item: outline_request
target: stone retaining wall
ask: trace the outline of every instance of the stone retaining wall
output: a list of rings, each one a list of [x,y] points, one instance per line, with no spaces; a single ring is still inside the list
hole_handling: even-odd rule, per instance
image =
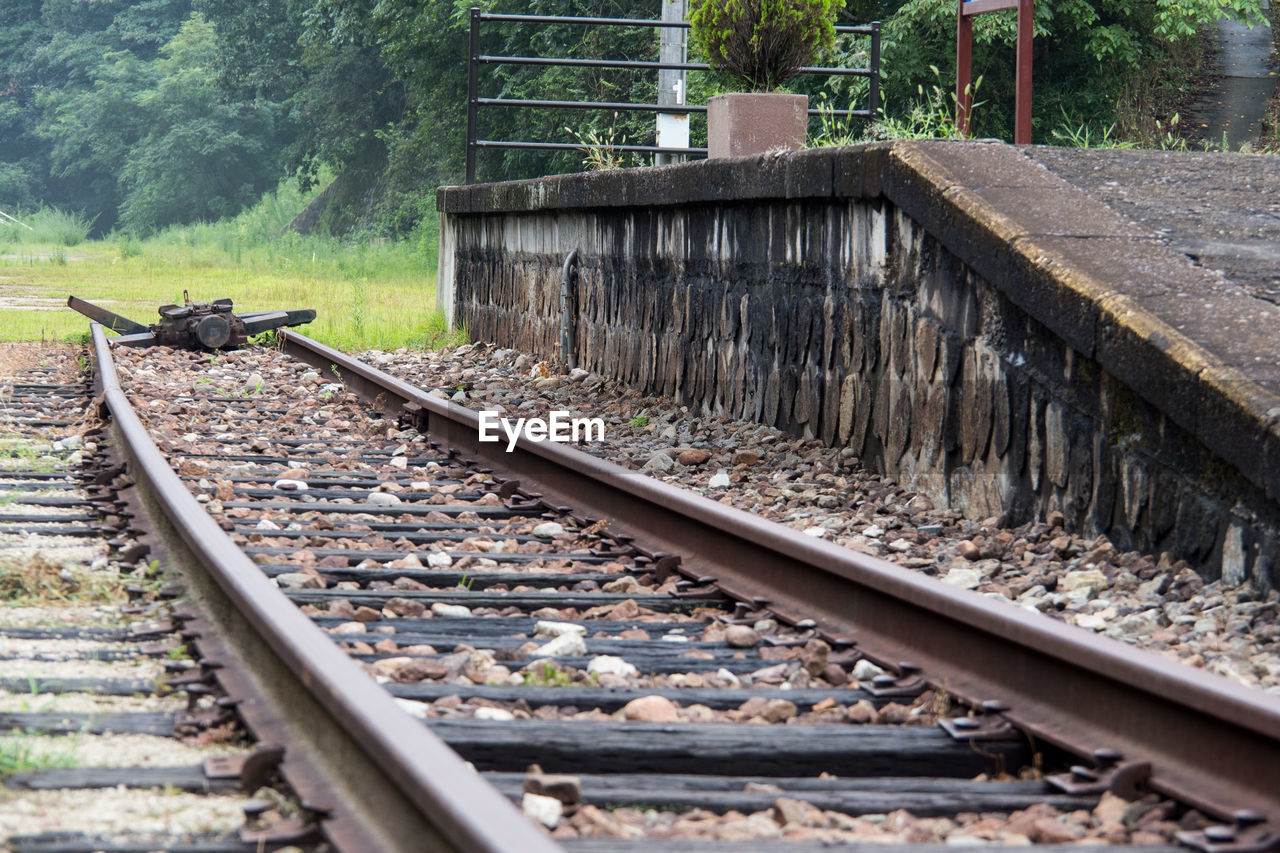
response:
[[[698,410],[757,420],[854,448],[866,464],[977,519],[996,515],[1017,523],[1059,509],[1074,530],[1106,533],[1119,547],[1172,552],[1233,582],[1273,583],[1280,515],[1271,460],[1279,401],[1136,303],[1208,275],[1009,146],[976,143],[899,143],[442,190],[440,302],[474,337],[559,358],[561,265],[570,251],[579,249],[577,356],[581,366],[678,399]]]

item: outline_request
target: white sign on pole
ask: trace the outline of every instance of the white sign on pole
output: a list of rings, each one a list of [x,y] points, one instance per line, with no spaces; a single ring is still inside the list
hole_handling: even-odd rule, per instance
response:
[[[661,148],[689,148],[689,114],[658,113],[656,127],[656,145]],[[686,103],[686,76],[684,70],[674,69],[659,71],[657,99],[659,105],[682,105]],[[667,64],[681,64],[686,62],[687,54],[686,28],[662,28],[660,36],[660,62]],[[687,10],[687,0],[662,0],[662,21],[667,22],[684,22]],[[660,165],[683,161],[684,156],[677,154],[657,154],[654,162]]]

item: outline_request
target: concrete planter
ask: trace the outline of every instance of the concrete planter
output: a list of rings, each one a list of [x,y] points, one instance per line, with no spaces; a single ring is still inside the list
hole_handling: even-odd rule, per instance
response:
[[[789,150],[803,147],[807,137],[807,95],[776,93],[732,93],[712,97],[708,101],[708,158],[715,158],[754,155],[780,149]]]

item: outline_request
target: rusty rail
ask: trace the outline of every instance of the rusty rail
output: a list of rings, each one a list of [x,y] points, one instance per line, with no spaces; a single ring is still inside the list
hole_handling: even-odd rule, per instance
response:
[[[173,556],[184,556],[189,582],[221,628],[220,643],[253,665],[239,669],[239,678],[256,677],[254,695],[239,697],[241,710],[256,713],[286,749],[281,771],[303,798],[329,817],[322,824],[333,845],[348,852],[437,850],[547,853],[560,849],[429,730],[399,708],[332,640],[278,591],[197,502],[150,439],[120,387],[103,326],[91,324],[99,386],[134,482],[143,488],[152,522]],[[300,739],[308,746],[293,748]]]
[[[1001,716],[1034,738],[1084,756],[1103,750],[1152,765],[1149,787],[1226,821],[1244,809],[1265,820],[1251,831],[1263,833],[1280,823],[1280,699],[1107,638],[940,584],[876,558],[824,542],[556,444],[520,440],[513,452],[477,440],[478,418],[473,411],[445,402],[304,336],[283,331],[284,350],[323,370],[336,369],[350,388],[387,411],[409,411],[435,441],[467,458],[476,458],[540,491],[548,501],[575,505],[610,521],[610,532],[631,534],[638,546],[655,555],[671,551],[685,556],[680,571],[693,577],[713,576],[730,595],[758,604],[765,602],[784,622],[811,619],[832,641],[855,644],[868,655],[890,663],[910,660],[936,685],[976,707],[1003,708]]]

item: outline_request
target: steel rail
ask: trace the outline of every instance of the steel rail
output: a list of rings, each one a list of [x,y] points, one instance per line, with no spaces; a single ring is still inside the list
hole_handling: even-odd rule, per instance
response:
[[[1123,643],[942,584],[884,561],[801,533],[616,466],[566,446],[520,438],[512,453],[501,443],[479,443],[477,413],[440,399],[293,331],[280,332],[285,351],[323,370],[336,369],[350,388],[390,412],[407,404],[434,440],[465,457],[478,459],[556,502],[571,504],[610,522],[609,531],[634,535],[636,544],[650,551],[680,554],[684,561],[680,570],[694,577],[714,576],[729,594],[767,606],[785,620],[813,619],[829,638],[849,640],[880,661],[913,661],[938,686],[973,705],[995,698],[1008,706],[1002,715],[1033,737],[1084,756],[1102,748],[1119,750],[1128,760],[1152,762],[1151,788],[1226,821],[1243,808],[1255,810],[1273,827],[1280,822],[1280,697],[1245,687]]]
[[[225,600],[214,604],[235,609],[233,622],[244,626],[243,636],[224,631],[219,640],[270,666],[272,684],[263,689],[288,703],[274,713],[289,720],[295,733],[312,732],[303,756],[330,762],[317,768],[328,775],[323,784],[340,795],[340,801],[331,803],[334,821],[345,822],[345,844],[331,838],[339,849],[350,852],[439,850],[549,853],[560,849],[426,727],[410,716],[320,629],[279,591],[202,508],[151,440],[121,388],[102,325],[93,322],[91,332],[103,397],[135,483],[146,488],[147,503],[158,510]],[[285,768],[290,764],[292,746],[286,743]]]

